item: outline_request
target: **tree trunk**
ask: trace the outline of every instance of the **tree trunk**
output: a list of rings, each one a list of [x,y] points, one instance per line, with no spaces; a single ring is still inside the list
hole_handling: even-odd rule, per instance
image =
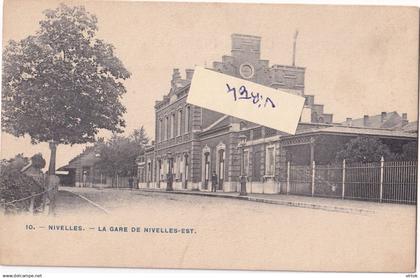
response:
[[[56,197],[58,189],[58,186],[59,180],[57,176],[55,176],[56,160],[56,155],[57,143],[53,141],[49,142],[49,147],[51,152],[49,164],[48,175],[47,187],[49,191],[48,192],[48,197],[50,201],[49,208],[49,215],[55,215]]]
[[[49,167],[48,174],[51,175],[55,175],[56,161],[56,155],[57,143],[53,141],[52,140],[49,144],[50,152],[50,156]]]

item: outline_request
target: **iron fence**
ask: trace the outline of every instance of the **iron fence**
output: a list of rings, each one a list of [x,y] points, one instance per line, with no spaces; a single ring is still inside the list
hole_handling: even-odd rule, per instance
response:
[[[289,194],[338,198],[347,199],[356,199],[372,201],[404,203],[415,204],[417,192],[417,161],[386,161],[382,158],[380,162],[370,163],[355,163],[347,164],[344,160],[341,164],[319,165],[314,164],[305,166],[299,165],[291,165],[287,162],[286,189],[286,193]]]

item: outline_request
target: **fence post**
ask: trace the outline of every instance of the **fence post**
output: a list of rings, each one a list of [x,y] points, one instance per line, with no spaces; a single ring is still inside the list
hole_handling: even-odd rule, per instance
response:
[[[345,176],[346,172],[345,168],[346,166],[346,162],[344,158],[343,161],[342,168],[343,166],[342,173],[342,199],[346,198],[345,197]]]
[[[383,194],[383,182],[384,166],[384,158],[382,155],[380,163],[380,202],[382,202]]]
[[[287,164],[287,183],[286,194],[288,195],[290,191],[290,161],[288,161]]]
[[[312,194],[310,195],[314,196],[315,186],[315,161],[312,161],[312,182],[311,180]]]

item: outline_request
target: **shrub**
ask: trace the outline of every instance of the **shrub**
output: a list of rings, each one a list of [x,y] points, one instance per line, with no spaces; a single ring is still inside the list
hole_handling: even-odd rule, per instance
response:
[[[22,173],[17,169],[11,165],[6,165],[8,166],[3,166],[0,170],[0,200],[2,204],[21,199],[43,191],[43,187],[34,179]],[[28,211],[30,203],[30,199],[27,200],[10,204],[5,206],[6,212],[15,212]],[[41,200],[42,196],[36,197],[35,208],[41,204]]]

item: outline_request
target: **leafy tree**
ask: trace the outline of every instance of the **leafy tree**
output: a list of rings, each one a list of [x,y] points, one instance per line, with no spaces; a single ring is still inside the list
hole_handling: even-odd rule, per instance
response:
[[[336,159],[340,161],[344,159],[348,162],[379,162],[382,156],[386,159],[393,159],[395,156],[390,150],[388,146],[382,143],[379,139],[370,137],[357,137],[352,139],[346,144],[342,150],[337,153]]]
[[[26,166],[29,162],[29,159],[21,154],[17,154],[14,158],[1,160],[0,175],[0,203],[6,203],[27,197],[35,193],[39,193],[43,191],[43,187],[40,182],[29,176],[21,172],[22,168]],[[11,203],[5,206],[6,213],[24,211],[29,209],[30,199],[19,202]],[[39,206],[41,203],[41,198],[36,198],[35,206]],[[44,165],[45,167],[45,160]]]
[[[404,145],[403,145],[402,149],[401,160],[412,161],[416,161],[418,158],[418,146],[417,142],[410,142]]]
[[[114,134],[109,140],[98,147],[100,151],[100,161],[95,165],[106,174],[113,177],[118,175],[125,176],[133,175],[135,170],[136,163],[136,159],[141,152],[143,151],[145,146],[148,142],[148,137],[143,127],[135,130],[130,136],[126,137]]]
[[[24,198],[43,191],[43,188],[40,183],[33,178],[24,174],[17,168],[10,165],[7,167],[2,167],[0,170],[0,202],[5,203]],[[16,212],[28,210],[30,201],[29,199],[25,201],[16,202],[6,206],[6,212]],[[40,197],[36,199],[36,206],[40,205],[41,201]]]
[[[148,144],[149,140],[149,139],[143,126],[142,126],[139,128],[134,130],[130,137],[131,137],[134,142],[140,147],[141,147],[144,145]]]
[[[58,144],[75,144],[93,142],[100,129],[105,129],[114,132],[122,132],[125,123],[122,117],[126,110],[119,100],[126,91],[123,80],[129,78],[130,74],[119,59],[114,54],[114,46],[96,38],[97,26],[97,18],[85,10],[83,6],[71,7],[61,4],[58,8],[44,11],[45,18],[40,21],[40,28],[35,34],[18,41],[10,41],[5,48],[3,53],[2,114],[2,126],[3,130],[16,136],[29,135],[33,144],[41,142],[50,142],[51,156],[49,167],[49,174],[55,174],[56,148]]]

